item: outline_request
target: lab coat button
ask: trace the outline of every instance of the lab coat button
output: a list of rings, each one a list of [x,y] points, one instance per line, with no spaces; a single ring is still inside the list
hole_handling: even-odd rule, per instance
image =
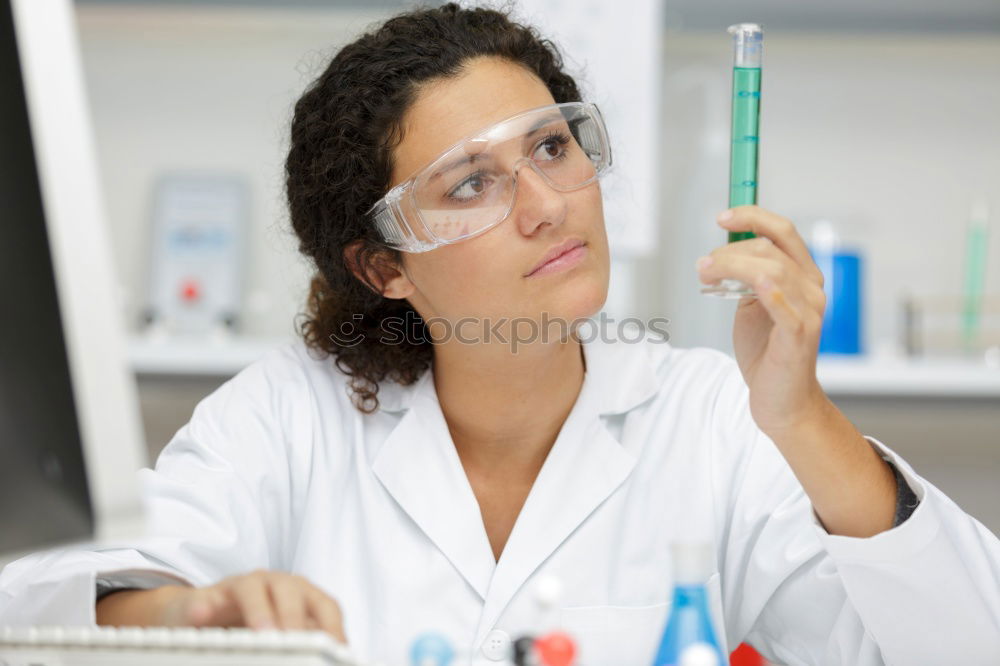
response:
[[[482,648],[484,655],[489,659],[493,661],[500,661],[509,658],[512,643],[510,637],[506,632],[499,630],[492,630],[485,638]]]

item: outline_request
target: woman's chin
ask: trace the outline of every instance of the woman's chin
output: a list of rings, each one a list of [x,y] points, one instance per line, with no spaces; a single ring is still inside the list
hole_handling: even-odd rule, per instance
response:
[[[550,320],[556,318],[571,322],[581,319],[587,319],[598,313],[604,305],[607,299],[608,291],[607,281],[594,279],[579,279],[567,284],[551,296],[549,308],[542,310],[547,313]]]

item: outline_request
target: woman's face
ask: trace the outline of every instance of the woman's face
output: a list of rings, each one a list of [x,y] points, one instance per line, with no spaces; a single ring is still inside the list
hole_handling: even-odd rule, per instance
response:
[[[454,323],[465,317],[488,320],[491,327],[502,319],[526,318],[540,322],[544,313],[568,322],[597,313],[606,301],[609,276],[609,255],[600,188],[597,182],[575,191],[561,193],[549,187],[528,165],[518,171],[516,201],[507,219],[481,235],[423,253],[402,253],[402,275],[392,281],[392,297],[405,297],[424,320],[439,317]],[[401,182],[467,135],[528,109],[556,103],[545,85],[528,70],[502,59],[484,58],[470,61],[460,77],[430,83],[422,89],[403,120],[403,140],[396,149],[392,186]],[[528,275],[549,250],[571,238],[584,242],[583,258],[569,270]],[[471,337],[473,328],[462,327],[462,333]],[[432,326],[432,336],[440,333]],[[523,336],[525,328],[515,329]]]

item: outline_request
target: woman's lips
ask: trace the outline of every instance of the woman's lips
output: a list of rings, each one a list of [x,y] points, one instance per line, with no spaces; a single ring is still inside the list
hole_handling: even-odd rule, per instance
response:
[[[526,277],[533,277],[565,271],[570,269],[579,264],[583,259],[588,251],[586,244],[580,244],[552,259],[533,271]]]

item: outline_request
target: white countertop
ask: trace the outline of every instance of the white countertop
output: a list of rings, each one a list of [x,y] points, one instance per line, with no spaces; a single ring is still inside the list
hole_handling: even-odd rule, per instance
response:
[[[927,359],[887,358],[880,359],[860,358],[821,357],[817,367],[817,374],[825,390],[832,395],[979,397],[1000,397],[1000,368],[987,366],[985,362],[968,359],[931,358]]]

